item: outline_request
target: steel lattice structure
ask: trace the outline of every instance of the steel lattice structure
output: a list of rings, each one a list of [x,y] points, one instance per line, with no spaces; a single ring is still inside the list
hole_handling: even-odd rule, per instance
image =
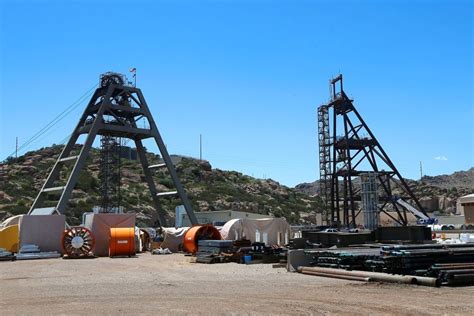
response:
[[[359,187],[353,183],[359,181],[359,176],[374,171],[378,180],[379,194],[379,200],[378,209],[387,215],[400,225],[408,225],[406,210],[395,202],[399,198],[410,200],[422,213],[426,215],[418,200],[355,107],[352,100],[343,91],[343,79],[340,75],[330,81],[331,98],[328,104],[321,105],[318,109],[318,126],[320,181],[320,193],[327,206],[325,217],[328,225],[355,227],[355,219],[360,211],[358,207],[361,198]],[[395,195],[394,190],[400,195]]]
[[[101,148],[100,152],[99,175],[100,185],[99,189],[101,194],[101,212],[106,213],[113,212],[114,208],[119,209],[120,205],[120,187],[121,183],[120,156],[120,151],[119,138],[108,136],[101,136]]]
[[[160,198],[176,194],[179,196],[193,225],[198,223],[187,195],[180,181],[162,138],[143,95],[140,89],[126,84],[125,76],[115,73],[107,73],[100,76],[100,86],[94,93],[66,145],[59,156],[30,209],[29,214],[33,213],[35,209],[44,209],[52,203],[51,212],[63,214],[77,181],[80,171],[84,166],[89,155],[90,150],[97,135],[127,138],[134,141],[137,151],[161,226],[166,226],[165,212],[160,206]],[[157,168],[167,168],[175,187],[177,191],[157,192],[152,171]],[[156,142],[164,163],[151,166],[148,162],[142,140],[151,138]],[[73,164],[64,180],[59,176],[68,164]],[[79,145],[78,140],[81,135],[85,135],[86,139],[77,153],[75,149]],[[144,119],[148,124],[149,128],[139,128],[137,122]]]

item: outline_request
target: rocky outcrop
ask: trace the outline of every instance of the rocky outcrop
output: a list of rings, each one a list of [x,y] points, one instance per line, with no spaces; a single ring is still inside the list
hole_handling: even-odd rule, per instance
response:
[[[423,177],[422,181],[418,181],[407,179],[406,180],[410,188],[418,198],[423,208],[428,212],[452,213],[456,213],[456,202],[459,197],[469,194],[474,193],[474,167],[466,171],[462,171],[456,172],[451,175],[445,175],[434,177]],[[319,196],[319,180],[311,183],[303,183],[296,186],[295,189],[310,196]],[[395,187],[394,194],[400,195],[403,193]],[[359,185],[356,179],[355,186]]]
[[[438,197],[428,196],[427,197],[423,197],[419,199],[419,201],[423,208],[427,211],[431,212],[438,211],[439,209],[439,201]]]
[[[271,179],[256,179],[238,172],[213,169],[209,162],[186,157],[172,155],[172,160],[191,201],[193,208],[197,211],[231,210],[268,214],[285,217],[292,223],[311,223],[321,211],[321,203],[319,197],[311,197],[292,188],[287,187]],[[0,209],[15,214],[26,212],[48,174],[61,150],[58,145],[29,153],[7,163],[2,170],[7,181],[0,182]],[[121,170],[121,205],[128,211],[138,213],[137,221],[152,225],[156,219],[156,212],[139,162],[123,159]],[[71,224],[78,224],[82,213],[89,210],[95,205],[100,205],[99,187],[100,181],[98,177],[99,171],[98,161],[99,151],[92,149],[90,162],[82,172],[69,204],[68,215]],[[175,190],[166,169],[154,170],[155,185],[159,192]],[[161,198],[162,207],[167,213],[169,218],[174,217],[174,209],[181,201],[176,197]],[[147,157],[150,164],[162,163],[160,157],[148,152]]]
[[[474,191],[474,167],[466,171],[459,171],[449,175],[429,176],[425,176],[420,180],[424,183],[431,186],[443,189],[462,188]]]

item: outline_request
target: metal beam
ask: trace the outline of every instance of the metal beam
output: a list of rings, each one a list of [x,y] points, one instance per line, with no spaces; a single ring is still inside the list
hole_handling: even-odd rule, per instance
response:
[[[146,102],[140,89],[124,85],[111,83],[104,87],[98,88],[89,102],[73,132],[67,144],[62,151],[31,207],[29,213],[40,207],[44,199],[45,193],[63,190],[55,208],[57,212],[64,213],[81,170],[84,167],[96,135],[114,136],[134,139],[137,151],[161,226],[166,226],[166,213],[162,210],[159,197],[178,193],[193,226],[198,223],[190,202],[182,185]],[[165,166],[167,169],[175,186],[176,191],[158,193],[152,176],[151,169]],[[149,165],[146,156],[146,152],[141,139],[150,137],[154,139],[157,144],[165,164]],[[58,180],[62,162],[75,161],[74,165],[64,186],[56,186],[52,185]],[[78,156],[70,154],[81,134],[88,134]],[[138,128],[134,116],[143,116],[151,124],[149,129]],[[104,115],[112,115],[121,125],[104,121]],[[134,101],[139,108],[131,107],[130,100]]]

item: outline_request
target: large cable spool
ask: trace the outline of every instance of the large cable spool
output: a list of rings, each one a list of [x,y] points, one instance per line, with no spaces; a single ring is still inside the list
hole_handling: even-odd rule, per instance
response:
[[[193,254],[197,252],[198,248],[198,240],[221,240],[222,238],[220,233],[218,229],[211,225],[198,225],[192,227],[185,233],[183,246],[185,251]]]
[[[84,227],[76,226],[78,227],[71,227],[65,230],[63,234],[61,242],[65,255],[69,258],[82,258],[91,257],[94,255],[92,254],[95,244],[95,239],[91,231]]]
[[[135,255],[135,229],[132,227],[125,228],[110,228],[109,251],[109,257],[122,256],[128,256],[130,257]]]

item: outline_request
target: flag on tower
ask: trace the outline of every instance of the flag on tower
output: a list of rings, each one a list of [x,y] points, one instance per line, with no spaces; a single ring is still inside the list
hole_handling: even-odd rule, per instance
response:
[[[136,75],[136,68],[130,68],[129,70],[133,75],[134,78]]]

